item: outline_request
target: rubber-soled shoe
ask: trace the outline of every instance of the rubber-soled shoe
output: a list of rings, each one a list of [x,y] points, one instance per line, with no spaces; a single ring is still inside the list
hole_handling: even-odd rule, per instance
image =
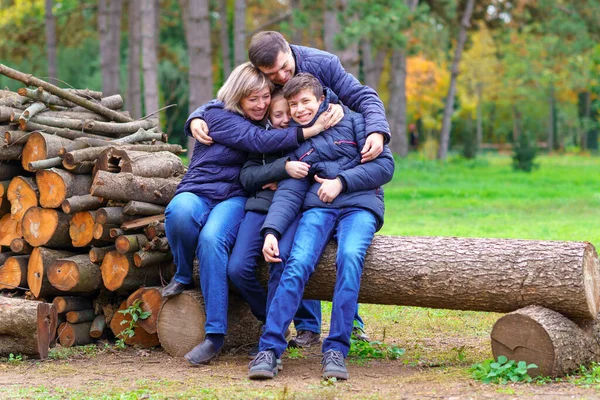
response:
[[[271,349],[266,351],[262,351],[258,353],[254,360],[249,363],[249,369],[248,378],[254,380],[269,379],[273,379],[277,374],[280,369],[277,362],[277,359],[274,352]]]
[[[329,350],[324,353],[321,361],[323,378],[328,379],[333,378],[345,380],[349,379],[349,374],[346,368],[344,358],[340,351],[333,350]]]
[[[254,346],[248,351],[248,355],[250,359],[254,359],[258,354],[259,352],[259,348],[258,344]],[[279,357],[277,360],[277,364],[279,371],[283,370],[282,360]]]
[[[351,338],[358,341],[369,342],[370,342],[370,338],[363,329],[355,325],[352,329]]]
[[[204,340],[185,355],[184,357],[188,362],[192,366],[197,366],[210,363],[214,358],[218,355],[221,348],[216,348],[214,344],[209,340]]]
[[[289,342],[289,346],[292,347],[308,348],[312,346],[320,343],[320,335],[321,334],[305,330],[299,330],[296,337]]]
[[[165,298],[171,297],[181,293],[190,286],[178,282],[173,278],[165,288],[164,286],[162,293],[162,297]]]

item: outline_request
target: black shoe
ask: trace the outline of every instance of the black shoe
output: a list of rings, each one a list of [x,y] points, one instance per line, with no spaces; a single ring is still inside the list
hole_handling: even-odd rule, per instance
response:
[[[209,340],[205,340],[196,346],[183,357],[188,361],[188,363],[193,366],[197,366],[210,363],[218,354],[221,348],[216,348],[214,344]]]
[[[323,354],[322,361],[321,360],[323,377],[325,379],[335,378],[338,379],[345,380],[349,379],[349,374],[346,368],[344,358],[341,352],[334,350],[329,350]]]
[[[366,342],[370,342],[370,338],[362,328],[355,325],[352,329],[351,338],[358,341]]]
[[[254,380],[269,379],[273,379],[277,374],[280,369],[275,354],[271,349],[266,351],[262,351],[258,353],[254,360],[249,363],[249,369],[248,378]]]
[[[248,357],[252,360],[258,355],[259,351],[259,347],[258,342],[256,345],[251,348],[248,352]]]
[[[289,347],[308,348],[312,346],[320,343],[320,335],[321,334],[305,330],[301,330],[297,332],[297,336],[289,342]]]
[[[166,298],[174,296],[181,293],[190,286],[178,282],[173,278],[167,286],[163,288],[162,295],[163,298]]]

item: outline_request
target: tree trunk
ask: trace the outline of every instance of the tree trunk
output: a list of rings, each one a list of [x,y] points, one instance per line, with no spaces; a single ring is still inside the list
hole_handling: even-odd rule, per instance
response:
[[[51,81],[57,77],[57,58],[56,54],[57,50],[56,41],[56,20],[52,12],[53,0],[45,0],[45,15],[46,37],[47,60],[48,66],[48,76]]]
[[[235,0],[234,11],[234,63],[236,66],[241,64],[246,61],[246,0]]]
[[[165,207],[156,205],[154,204],[135,201],[129,201],[123,208],[124,213],[130,215],[141,216],[145,216],[161,214],[165,213]]]
[[[134,263],[136,267],[145,269],[164,264],[172,262],[173,258],[171,252],[151,251],[140,250],[134,254]]]
[[[64,153],[63,158],[63,165],[74,165],[82,162],[95,160],[100,156],[102,152],[113,146],[110,142],[106,147],[93,147],[76,150]],[[121,145],[118,145],[121,150],[129,150],[149,152],[157,152],[166,151],[178,154],[181,153],[182,149],[180,145],[168,144],[156,144],[152,145],[136,144],[125,144]]]
[[[219,0],[219,17],[220,15],[219,36],[220,48],[222,57],[223,73],[223,80],[225,81],[228,77],[232,70],[230,48],[228,22],[227,4],[227,0]]]
[[[138,251],[144,247],[149,241],[145,234],[135,234],[133,235],[123,235],[118,237],[115,242],[115,246],[117,251],[121,254],[134,253]]]
[[[142,1],[140,14],[141,26],[142,60],[145,113],[147,115],[155,112],[159,109],[158,72],[158,58],[157,54],[158,30],[159,28],[156,22],[158,11],[155,7],[155,1]]]
[[[5,289],[10,290],[27,288],[27,267],[30,255],[16,255],[7,258],[1,266],[0,264],[0,290]]]
[[[126,98],[127,107],[134,119],[138,119],[142,117],[140,72],[141,40],[141,27],[140,20],[141,0],[129,0],[128,25],[128,70],[127,93],[127,100]]]
[[[96,171],[106,171],[115,173],[122,172],[132,173],[137,176],[144,177],[152,177],[167,178],[175,176],[182,176],[185,172],[185,168],[180,158],[176,155],[170,152],[159,152],[153,153],[128,150],[122,150],[118,148],[110,148],[101,154],[96,162]]]
[[[103,90],[104,96],[108,96],[120,93],[120,56],[121,34],[121,21],[123,10],[123,0],[110,0],[109,11],[109,33],[110,37],[109,56],[109,67],[110,81],[109,90]]]
[[[117,250],[115,249],[117,248],[113,245],[109,246],[101,247],[92,247],[89,252],[89,256],[90,260],[94,263],[101,263],[108,252]]]
[[[204,326],[206,320],[204,304],[201,292],[197,290],[186,290],[182,294],[169,298],[163,302],[157,319],[157,331],[161,345],[167,353],[174,357],[180,357],[184,355],[203,340],[205,335]],[[225,338],[224,350],[238,347],[258,342],[260,335],[260,324],[250,311],[249,306],[239,298],[233,294],[229,296],[228,327],[228,333]]]
[[[57,313],[52,304],[0,296],[0,355],[7,356],[11,353],[38,356],[43,359],[47,358],[49,348],[55,337],[57,326]]]
[[[110,0],[98,0],[97,24],[99,40],[100,60],[100,64],[102,76],[102,87],[104,93],[112,90],[110,56],[111,35],[109,29],[109,4]]]
[[[130,216],[124,213],[123,207],[104,207],[97,210],[96,214],[95,221],[100,224],[104,224],[119,225],[128,220],[134,219],[135,217]]]
[[[91,322],[95,319],[96,315],[93,309],[86,310],[70,311],[66,313],[66,319],[68,323],[74,324],[87,322]]]
[[[90,261],[88,254],[83,254],[65,258],[61,258],[54,261],[48,269],[48,280],[55,288],[66,292],[88,294],[100,290],[102,286],[102,281],[101,272],[98,266]]]
[[[188,112],[191,113],[199,106],[211,100],[213,96],[213,84],[211,54],[211,36],[209,14],[209,4],[208,0],[181,0],[181,9],[184,10],[183,17],[186,22],[186,40],[189,58],[189,105]],[[195,138],[188,138],[187,146],[188,152],[188,159],[191,160],[195,141]]]
[[[127,307],[131,306],[136,300],[140,300],[140,307],[143,312],[149,312],[151,315],[147,318],[138,320],[138,325],[150,334],[155,334],[157,331],[157,324],[158,314],[163,300],[161,295],[162,291],[162,287],[142,287],[130,295],[127,300]]]
[[[481,150],[481,145],[483,141],[483,127],[482,104],[483,103],[482,98],[483,83],[479,82],[476,84],[477,98],[477,111],[476,109],[477,119],[476,148],[477,153]]]
[[[361,43],[362,56],[365,84],[378,91],[380,80],[384,65],[386,54],[384,51],[378,50],[373,57],[372,46],[371,41],[364,39]]]
[[[455,53],[451,70],[451,77],[449,90],[445,102],[442,127],[439,150],[438,153],[438,159],[442,160],[446,159],[449,146],[451,126],[451,120],[453,112],[457,83],[457,79],[459,72],[459,66],[467,36],[467,30],[470,26],[470,22],[475,0],[468,0],[461,22],[459,36],[456,46]]]
[[[504,312],[510,312],[529,305],[537,304],[554,310],[572,318],[597,318],[600,302],[599,270],[600,264],[594,245],[584,242],[536,241],[530,240],[457,238],[451,237],[398,237],[377,235],[368,251],[362,276],[359,302],[465,310]],[[305,298],[331,301],[335,280],[336,245],[329,244],[305,290]],[[266,268],[258,268],[263,283],[268,278]]]
[[[359,66],[360,60],[359,61],[358,43],[355,42],[350,44],[345,48],[340,48],[336,43],[335,38],[341,31],[341,27],[338,18],[338,14],[344,12],[348,5],[348,0],[327,0],[325,5],[324,22],[323,26],[325,50],[331,53],[338,55],[345,70],[350,73],[358,79]]]
[[[31,178],[19,176],[12,179],[7,190],[7,198],[11,203],[11,215],[14,220],[20,222],[26,212],[30,208],[38,206],[39,191],[35,181]]]
[[[528,306],[505,315],[495,323],[491,334],[493,358],[503,355],[510,360],[523,361],[536,364],[538,368],[528,370],[528,374],[533,377],[540,375],[554,377],[562,376],[577,369],[581,366],[598,359],[600,355],[600,347],[593,337],[580,328],[577,324],[555,311],[539,306]]]
[[[162,280],[168,280],[172,276],[171,265],[148,268],[135,268],[133,260],[133,254],[127,254],[123,255],[115,251],[111,251],[105,255],[101,265],[102,277],[105,286],[108,290],[115,291],[127,291],[138,288],[141,286],[152,286],[160,284]]]
[[[110,230],[118,228],[118,225],[108,224],[103,224],[96,222],[93,228],[93,238],[100,241],[113,242],[114,240],[110,234]]]
[[[58,336],[61,346],[66,347],[79,346],[89,344],[93,342],[93,338],[89,334],[92,323],[93,322],[89,322],[74,324],[67,322],[63,322],[58,328]]]
[[[125,173],[113,174],[103,171],[98,171],[92,185],[91,194],[97,196],[112,200],[123,201],[129,201],[133,200],[162,205],[167,205],[174,196],[179,181],[175,179],[151,178],[138,177],[130,173]]]
[[[90,210],[94,210],[105,205],[106,201],[100,197],[93,196],[89,194],[84,195],[75,196],[68,198],[63,201],[61,205],[62,211],[66,214],[71,214],[84,211]]]
[[[391,61],[390,82],[390,97],[388,109],[388,118],[392,135],[391,145],[394,153],[396,153],[402,157],[406,157],[408,153],[408,142],[406,132],[406,61],[405,50],[397,49],[392,51]]]
[[[43,246],[53,248],[68,248],[72,245],[69,233],[69,227],[72,216],[65,214],[60,211],[53,209],[45,209],[37,207],[32,207],[27,211],[23,217],[22,226],[22,233],[25,240],[30,244],[35,247]]]
[[[53,303],[56,308],[57,313],[67,313],[71,311],[76,311],[87,310],[92,308],[92,302],[88,299],[84,297],[76,296],[58,296],[54,298]]]
[[[547,145],[548,153],[550,153],[554,150],[556,133],[554,130],[555,126],[555,119],[554,121],[555,113],[555,104],[554,85],[550,84],[548,96],[549,114],[548,122],[549,120],[548,134]]]
[[[49,281],[47,272],[50,266],[56,259],[73,256],[74,253],[67,251],[55,250],[42,247],[37,247],[31,253],[28,265],[27,278],[28,286],[35,298],[43,298],[52,295],[63,294],[62,292],[52,286]]]
[[[92,177],[87,175],[74,175],[62,169],[52,168],[36,172],[36,180],[40,194],[39,202],[42,207],[47,208],[58,208],[69,197],[89,194],[92,182]]]
[[[124,330],[129,327],[132,316],[128,314],[127,315],[120,312],[116,312],[110,322],[110,328],[116,337],[124,339],[125,343],[129,345],[136,345],[144,348],[148,348],[158,346],[160,343],[156,333],[152,334],[149,333],[139,326],[139,321],[133,329],[134,333],[132,337],[125,336],[121,337]],[[125,311],[128,307],[126,301],[123,301],[117,311]]]
[[[97,339],[101,337],[106,328],[106,320],[104,315],[100,314],[95,317],[91,325],[89,334],[92,338]]]

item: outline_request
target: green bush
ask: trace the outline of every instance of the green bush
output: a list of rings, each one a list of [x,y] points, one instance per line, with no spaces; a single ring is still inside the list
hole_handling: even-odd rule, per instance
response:
[[[519,137],[518,141],[514,144],[513,155],[513,167],[515,170],[519,170],[527,172],[531,172],[532,168],[537,168],[538,164],[533,163],[537,153],[537,148],[534,140],[531,139],[530,135],[526,133],[522,133]]]

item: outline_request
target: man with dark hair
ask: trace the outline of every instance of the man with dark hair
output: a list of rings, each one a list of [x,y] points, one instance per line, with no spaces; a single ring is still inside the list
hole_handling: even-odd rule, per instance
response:
[[[361,153],[362,157],[361,162],[367,162],[376,158],[383,150],[383,144],[390,141],[390,129],[386,118],[384,106],[375,90],[360,83],[357,78],[345,71],[338,57],[330,53],[316,49],[302,46],[290,45],[279,32],[271,31],[264,31],[256,34],[252,37],[248,51],[250,61],[260,69],[274,84],[282,86],[297,73],[306,72],[315,76],[323,86],[330,88],[338,97],[341,102],[352,110],[362,114],[365,119],[367,128],[367,139]],[[192,136],[204,144],[210,144],[212,141],[205,123],[196,117],[193,112],[184,126],[187,135]],[[332,126],[341,119],[342,115],[333,114],[327,127]]]
[[[272,379],[280,370],[277,360],[286,349],[285,330],[290,323],[303,297],[305,285],[313,273],[328,242],[332,239],[337,240],[336,275],[329,335],[323,343],[322,373],[324,378],[349,379],[344,360],[350,348],[350,340],[366,252],[376,231],[382,227],[384,215],[383,185],[392,179],[394,170],[393,157],[387,145],[379,157],[368,163],[361,163],[360,149],[367,139],[365,120],[362,115],[345,109],[344,117],[337,125],[306,141],[290,155],[290,160],[306,162],[310,167],[308,176],[300,179],[287,179],[280,181],[261,231],[264,236],[263,254],[272,267],[269,287],[275,288],[259,344],[259,352],[249,366],[249,379]],[[287,82],[283,90],[284,96],[288,101],[291,116],[295,125],[301,127],[311,126],[336,97],[329,89],[324,89],[315,77],[307,73],[299,73]],[[299,212],[301,214],[289,254],[280,254],[278,244],[290,241],[291,232],[287,229],[297,220]]]

